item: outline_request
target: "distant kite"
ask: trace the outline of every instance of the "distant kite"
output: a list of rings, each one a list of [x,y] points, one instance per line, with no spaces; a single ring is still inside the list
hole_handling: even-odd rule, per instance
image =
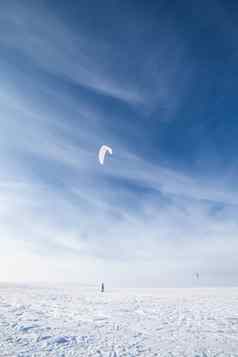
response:
[[[105,164],[104,163],[105,157],[107,153],[111,155],[112,155],[112,149],[108,146],[104,145],[103,144],[99,150],[98,154],[98,158],[101,165]]]

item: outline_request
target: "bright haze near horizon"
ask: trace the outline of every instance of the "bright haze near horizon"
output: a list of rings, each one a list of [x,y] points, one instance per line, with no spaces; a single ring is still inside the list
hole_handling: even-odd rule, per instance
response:
[[[132,1],[111,0],[93,1],[22,1],[1,2],[0,11],[0,282],[75,282],[83,284],[97,284],[104,280],[106,286],[139,287],[187,286],[209,285],[207,286],[238,285],[238,86],[238,6],[236,1]],[[99,164],[97,156],[99,148],[104,144],[113,148],[113,156],[107,156],[103,166]]]

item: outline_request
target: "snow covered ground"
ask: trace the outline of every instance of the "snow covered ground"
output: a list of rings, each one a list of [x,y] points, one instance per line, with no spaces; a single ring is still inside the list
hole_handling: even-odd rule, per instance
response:
[[[215,289],[135,289],[108,290],[103,294],[91,288],[55,287],[56,288],[27,286],[23,287],[0,285],[0,356],[79,356],[86,357],[93,356],[97,357],[174,356],[204,357],[209,356],[238,356],[238,289],[233,288]]]

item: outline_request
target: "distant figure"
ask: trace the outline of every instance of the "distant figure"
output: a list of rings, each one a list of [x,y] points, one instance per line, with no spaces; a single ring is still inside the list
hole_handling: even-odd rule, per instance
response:
[[[101,291],[103,294],[104,290],[104,283],[102,283],[101,286]]]
[[[199,273],[196,273],[195,275],[198,280],[199,280]]]

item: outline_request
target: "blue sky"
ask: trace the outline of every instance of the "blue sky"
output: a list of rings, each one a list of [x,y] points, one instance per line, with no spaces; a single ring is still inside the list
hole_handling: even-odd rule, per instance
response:
[[[28,2],[23,0],[1,3],[0,22],[0,159],[1,163],[0,174],[1,203],[0,210],[0,280],[5,281],[61,281],[94,284],[103,280],[110,286],[195,286],[194,272],[200,271],[200,285],[236,285],[238,273],[238,243],[237,136],[238,132],[237,109],[238,76],[237,65],[238,7],[235,1],[137,1],[53,1]],[[97,162],[97,152],[102,143],[113,147],[113,154],[103,167]]]

